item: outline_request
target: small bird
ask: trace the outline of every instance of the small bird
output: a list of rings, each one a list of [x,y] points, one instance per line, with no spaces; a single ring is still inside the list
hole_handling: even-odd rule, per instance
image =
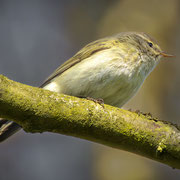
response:
[[[52,91],[78,97],[89,97],[95,99],[103,99],[104,103],[107,104],[118,107],[122,107],[126,102],[134,96],[143,83],[146,78],[153,70],[159,62],[162,56],[165,57],[173,57],[171,55],[164,53],[156,42],[148,34],[141,32],[123,32],[116,35],[97,40],[87,45],[78,52],[71,58],[54,71],[54,73],[39,87]],[[11,121],[2,119],[0,122],[0,141],[3,141],[20,129],[21,127],[17,124]]]

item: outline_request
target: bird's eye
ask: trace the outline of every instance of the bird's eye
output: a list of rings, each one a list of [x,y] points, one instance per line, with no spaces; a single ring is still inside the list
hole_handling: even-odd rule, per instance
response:
[[[153,44],[150,42],[148,42],[148,45],[151,47],[153,47]]]

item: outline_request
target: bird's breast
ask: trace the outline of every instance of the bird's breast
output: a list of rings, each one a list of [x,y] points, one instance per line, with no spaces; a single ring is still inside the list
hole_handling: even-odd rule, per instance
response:
[[[133,70],[133,69],[128,66],[123,60],[124,56],[119,51],[116,53],[112,50],[104,50],[102,53],[98,53],[75,65],[63,73],[52,82],[44,88],[51,90],[62,93],[75,96],[82,96],[96,98],[102,98],[106,104],[108,104],[120,107],[124,104],[136,93],[143,81],[143,79],[138,77]],[[55,90],[52,89],[55,87]]]

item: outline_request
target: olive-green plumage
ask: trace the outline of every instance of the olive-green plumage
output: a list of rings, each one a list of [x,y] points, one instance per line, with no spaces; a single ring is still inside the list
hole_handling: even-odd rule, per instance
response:
[[[129,32],[125,33],[120,33],[120,34],[95,41],[87,45],[71,58],[62,65],[43,83],[41,87],[53,91],[70,95],[81,97],[102,98],[106,104],[120,107],[128,101],[137,91],[147,76],[159,62],[161,49],[156,43],[154,43],[150,37],[144,33]],[[152,47],[150,47],[152,43]]]

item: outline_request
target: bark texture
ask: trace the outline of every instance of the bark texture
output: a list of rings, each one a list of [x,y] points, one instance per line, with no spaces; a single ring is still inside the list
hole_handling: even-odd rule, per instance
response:
[[[180,169],[180,131],[177,125],[151,117],[151,114],[146,114],[133,112],[106,105],[103,106],[88,100],[65,95],[52,92],[38,88],[29,86],[10,80],[2,75],[0,75],[0,117],[9,119],[19,124],[27,132],[35,133],[50,132],[58,133],[77,137],[99,143],[131,152],[141,155],[174,167]]]

